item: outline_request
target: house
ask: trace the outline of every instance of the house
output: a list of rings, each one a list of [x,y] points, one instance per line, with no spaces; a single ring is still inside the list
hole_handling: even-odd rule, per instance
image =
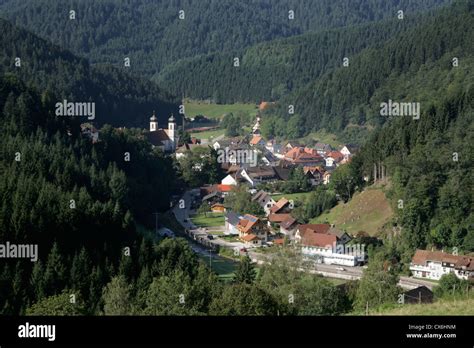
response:
[[[284,157],[285,161],[286,161],[294,165],[311,166],[315,166],[324,164],[324,159],[313,149],[305,147],[295,147],[285,153]]]
[[[173,152],[176,150],[176,146],[178,142],[178,133],[176,127],[176,123],[175,119],[172,114],[168,121],[168,128],[166,129],[159,128],[158,124],[158,120],[154,111],[150,120],[149,131],[144,131],[143,133],[145,137],[153,146],[161,149],[165,152]]]
[[[268,151],[264,151],[262,156],[261,161],[267,166],[276,166],[278,165],[280,160],[274,155],[270,152]]]
[[[277,140],[271,139],[273,140],[269,140],[265,145],[265,148],[274,155],[278,158],[282,158],[283,156],[282,146],[275,141]]]
[[[210,205],[211,205],[224,202],[223,201],[223,197],[216,191],[212,191],[212,192],[203,196],[201,200],[203,204],[205,202],[206,202]]]
[[[414,255],[410,264],[410,270],[414,277],[425,278],[435,280],[439,280],[444,274],[454,273],[459,279],[470,279],[474,278],[474,257],[455,255],[439,251],[417,250]]]
[[[289,217],[280,224],[280,233],[281,233],[285,235],[291,240],[293,240],[298,226],[297,220],[295,219],[290,215]]]
[[[345,231],[335,228],[334,224],[333,226],[332,224],[330,228],[328,231],[328,233],[332,234],[338,237],[338,240],[340,244],[344,245],[351,241],[353,238]]]
[[[289,176],[291,172],[291,168],[287,166],[284,165],[284,163],[280,162],[280,165],[278,166],[273,167],[274,170],[276,174],[278,180],[285,181],[289,180]]]
[[[330,151],[332,151],[331,145],[319,142],[315,144],[314,148],[317,152],[318,154],[323,155]]]
[[[269,194],[262,190],[258,192],[252,197],[252,201],[254,201],[258,203],[263,209],[264,211],[267,216],[270,212],[271,206],[272,208],[274,204],[275,206],[275,201],[273,199]]]
[[[319,263],[330,264],[335,264],[349,266],[355,266],[366,261],[366,254],[363,246],[359,245],[350,246],[346,246],[342,239],[339,238],[335,231],[331,231],[331,226],[328,224],[303,224],[298,226],[295,235],[295,243],[301,246],[302,254]]]
[[[211,211],[214,213],[224,213],[226,210],[223,204],[219,203],[214,203],[216,204],[211,205]]]
[[[226,177],[221,180],[221,184],[227,186],[237,186],[238,183],[236,179],[233,175],[229,174]]]
[[[425,286],[419,286],[419,287],[407,291],[403,293],[403,296],[404,304],[411,304],[432,303],[433,301],[433,292]]]
[[[265,144],[265,140],[263,139],[261,135],[255,134],[252,138],[249,143],[252,146],[264,146]]]
[[[236,228],[239,230],[239,238],[244,242],[249,245],[254,246],[260,246],[268,241],[268,230],[264,222],[259,218],[249,214],[245,214],[240,220]]]
[[[242,217],[235,213],[231,211],[227,211],[225,215],[225,229],[224,234],[229,235],[239,235],[239,231],[237,227],[237,226],[239,222]]]
[[[292,216],[288,213],[279,213],[281,214],[275,213],[271,213],[268,215],[268,219],[267,223],[269,228],[271,228],[273,224],[277,226],[277,232],[278,230],[279,232],[281,223],[285,221]]]
[[[290,213],[293,208],[292,202],[283,197],[281,199],[272,206],[270,210],[270,214],[277,214]]]
[[[287,142],[284,146],[284,151],[287,152],[294,148],[298,147],[302,147],[301,146],[299,143],[292,141]]]
[[[229,138],[225,139],[217,140],[213,142],[212,146],[215,150],[222,149],[226,149],[224,148],[229,147],[231,148],[235,146],[239,146],[243,144],[243,138],[241,137],[232,137],[234,138]]]
[[[352,144],[348,144],[344,146],[343,147],[340,151],[340,152],[346,159],[352,156],[357,152],[359,148],[357,145]]]
[[[344,155],[341,152],[337,151],[331,151],[326,154],[325,161],[326,167],[334,167],[340,162],[344,159]]]
[[[321,184],[323,181],[324,169],[320,166],[305,166],[304,165],[303,170],[308,179],[308,180],[312,186],[316,186]]]
[[[258,184],[263,182],[267,182],[277,180],[277,176],[276,176],[275,172],[271,166],[267,166],[263,167],[255,167],[243,168],[238,174],[244,179],[249,182],[252,187],[254,187]]]
[[[200,195],[202,202],[206,202],[211,205],[218,203],[222,203],[224,197],[235,187],[231,185],[216,184],[204,186],[200,188]]]

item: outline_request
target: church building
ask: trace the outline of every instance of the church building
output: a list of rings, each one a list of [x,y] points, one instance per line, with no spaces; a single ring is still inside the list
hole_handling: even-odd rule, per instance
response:
[[[178,141],[177,127],[175,119],[173,115],[168,119],[168,129],[163,129],[158,127],[158,120],[154,111],[150,121],[150,125],[149,130],[144,133],[149,142],[155,147],[161,148],[165,152],[175,152]]]

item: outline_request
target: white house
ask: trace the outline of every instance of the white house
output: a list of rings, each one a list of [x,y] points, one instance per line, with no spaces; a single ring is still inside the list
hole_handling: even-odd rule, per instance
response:
[[[239,231],[237,227],[239,223],[239,222],[242,217],[235,213],[231,211],[227,211],[225,215],[225,229],[224,234],[227,235],[239,235]]]
[[[359,146],[351,144],[346,144],[340,151],[340,152],[344,157],[346,159],[352,156],[357,152]]]
[[[339,238],[336,234],[331,232],[331,226],[327,224],[308,224],[306,225],[299,225],[295,234],[295,243],[301,246],[302,254],[319,263],[330,264],[334,264],[348,266],[355,266],[365,262],[366,256],[364,246],[359,244],[351,246],[347,245],[345,241]]]
[[[237,186],[237,182],[235,178],[230,174],[221,180],[221,183],[222,185],[226,185]]]
[[[435,280],[439,280],[444,274],[454,273],[459,279],[470,279],[474,277],[474,258],[466,256],[453,255],[440,251],[416,250],[415,254],[412,259],[410,266],[410,270],[415,277],[424,278]]]
[[[274,206],[276,202],[273,199],[269,194],[262,190],[258,192],[252,197],[252,201],[254,201],[258,203],[264,210],[266,215],[270,214],[270,209]]]

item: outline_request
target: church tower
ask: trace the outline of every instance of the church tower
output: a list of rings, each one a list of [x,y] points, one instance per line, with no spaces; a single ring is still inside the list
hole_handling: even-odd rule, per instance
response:
[[[172,113],[171,116],[168,121],[168,133],[167,131],[168,136],[172,142],[173,144],[173,146],[175,146],[177,134],[175,118],[174,117]]]
[[[156,116],[155,115],[155,111],[153,111],[153,114],[151,118],[150,119],[150,132],[153,132],[158,130],[158,120]]]

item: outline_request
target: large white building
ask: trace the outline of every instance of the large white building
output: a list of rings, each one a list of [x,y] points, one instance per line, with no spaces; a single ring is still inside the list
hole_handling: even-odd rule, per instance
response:
[[[319,263],[340,265],[349,266],[356,266],[366,261],[366,254],[363,246],[358,244],[350,246],[346,244],[352,239],[345,232],[337,231],[328,224],[307,224],[298,226],[295,235],[295,243],[301,246],[301,250],[302,254]]]
[[[410,269],[414,277],[431,279],[434,280],[439,280],[444,274],[454,273],[459,279],[469,279],[474,277],[474,258],[466,256],[461,256],[450,254],[440,251],[417,250],[410,265]]]

